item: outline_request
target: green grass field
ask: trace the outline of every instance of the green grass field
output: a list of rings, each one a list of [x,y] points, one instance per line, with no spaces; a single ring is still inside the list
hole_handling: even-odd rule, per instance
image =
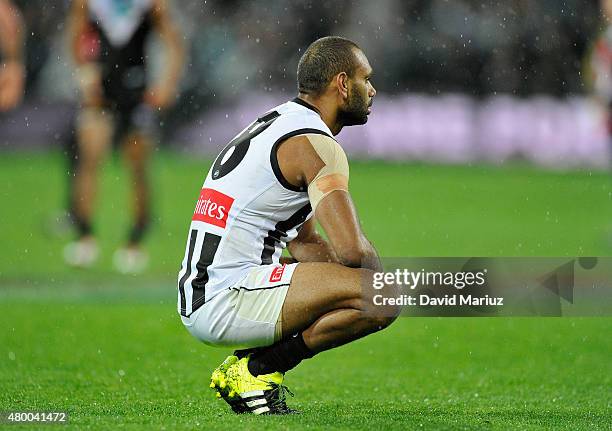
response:
[[[147,244],[152,256],[152,268],[145,276],[125,277],[113,273],[110,258],[128,230],[128,180],[119,161],[110,161],[104,170],[96,226],[101,236],[102,260],[89,272],[66,269],[60,252],[68,240],[49,233],[50,218],[62,207],[64,179],[60,154],[1,154],[0,159],[0,389],[0,411],[68,411],[72,429],[322,429],[612,429],[612,318],[401,318],[387,330],[304,362],[285,381],[296,395],[289,403],[304,412],[296,417],[233,416],[208,387],[209,373],[229,351],[202,346],[185,331],[175,312],[175,275],[181,261],[190,215],[209,162],[165,153],[157,154],[154,163],[155,223]],[[543,171],[520,164],[502,167],[409,165],[356,162],[351,167],[351,188],[366,231],[383,256],[542,256],[611,255],[612,182],[606,173]]]

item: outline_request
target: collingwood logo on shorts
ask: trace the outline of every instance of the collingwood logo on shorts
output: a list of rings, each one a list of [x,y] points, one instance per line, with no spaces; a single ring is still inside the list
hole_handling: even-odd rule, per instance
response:
[[[269,282],[277,282],[281,280],[286,265],[281,265],[283,266],[276,267],[271,273],[269,280]]]

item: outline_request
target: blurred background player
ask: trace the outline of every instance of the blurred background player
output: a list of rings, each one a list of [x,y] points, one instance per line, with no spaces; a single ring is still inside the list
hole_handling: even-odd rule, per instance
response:
[[[23,59],[23,23],[21,15],[16,7],[8,0],[0,0],[0,112],[4,112],[12,109],[19,104],[23,96],[25,79],[25,69]]]
[[[76,0],[72,5],[69,28],[71,48],[77,68],[76,74],[82,101],[76,124],[76,135],[78,155],[75,170],[73,196],[73,214],[78,233],[78,240],[66,246],[64,255],[67,262],[74,266],[87,267],[94,263],[99,255],[92,226],[93,209],[96,191],[97,170],[113,138],[120,143],[132,174],[134,202],[134,220],[126,245],[115,252],[113,261],[119,272],[138,272],[146,268],[148,257],[140,245],[150,221],[150,189],[147,177],[147,162],[155,120],[155,112],[168,107],[175,101],[183,56],[182,43],[173,25],[166,0]],[[158,34],[165,48],[164,69],[156,83],[151,83],[149,66],[145,52],[149,36]]]
[[[612,133],[612,122],[610,117],[612,100],[612,0],[601,0],[602,17],[604,24],[603,31],[595,41],[589,54],[586,63],[587,71],[586,76],[587,82],[594,97],[606,113],[607,130],[609,135]]]
[[[603,114],[603,120],[606,129],[610,151],[612,152],[612,0],[601,0],[600,4],[601,8],[603,24],[603,30],[600,35],[595,41],[587,57],[586,64],[587,73],[585,74],[588,86],[600,110]]]

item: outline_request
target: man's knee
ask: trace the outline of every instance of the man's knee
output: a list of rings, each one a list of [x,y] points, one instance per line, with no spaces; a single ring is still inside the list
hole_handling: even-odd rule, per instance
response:
[[[368,323],[368,325],[373,333],[384,329],[391,325],[399,316],[401,310],[401,306],[396,309],[386,309],[384,313],[379,314],[377,313],[372,315],[367,312],[364,318]]]
[[[402,307],[398,305],[388,305],[380,306],[375,303],[374,298],[381,294],[386,297],[397,297],[401,292],[398,287],[394,285],[386,287],[384,291],[374,290],[373,285],[374,271],[367,269],[348,269],[350,276],[345,277],[343,281],[348,281],[345,286],[347,288],[338,290],[335,294],[335,301],[333,305],[334,309],[343,308],[341,309],[349,308],[363,311],[366,315],[373,319],[377,319],[378,326],[387,327],[401,314]]]
[[[360,310],[363,310],[364,319],[367,320],[367,324],[373,332],[379,331],[388,327],[398,318],[402,310],[401,305],[395,305],[395,301],[389,301],[382,305],[377,304],[374,299],[378,296],[389,297],[397,297],[399,291],[397,285],[387,285],[384,290],[377,290],[373,288],[374,271],[366,270],[362,270],[362,277],[360,293]]]
[[[350,282],[349,299],[353,301],[355,306],[351,308],[364,309],[364,301],[367,299],[369,290],[372,285],[372,281],[374,276],[374,271],[360,268],[361,269],[349,269],[352,273],[353,277]]]
[[[109,139],[113,129],[113,122],[111,114],[104,110],[99,108],[84,108],[78,114],[76,123],[78,132],[83,136],[95,141],[105,141]]]

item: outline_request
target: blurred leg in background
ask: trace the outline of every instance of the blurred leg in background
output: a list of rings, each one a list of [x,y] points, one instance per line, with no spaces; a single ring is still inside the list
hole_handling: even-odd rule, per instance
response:
[[[148,262],[148,255],[141,244],[148,230],[151,218],[151,188],[149,178],[148,165],[150,154],[155,136],[156,115],[151,107],[145,104],[140,104],[134,108],[119,109],[118,131],[122,153],[130,172],[132,200],[132,224],[129,230],[126,243],[116,251],[113,257],[113,264],[118,271],[124,273],[138,273],[146,269]]]
[[[93,233],[92,223],[97,185],[98,169],[110,145],[113,127],[111,113],[100,106],[86,106],[79,113],[76,126],[76,135],[78,150],[78,157],[74,172],[73,195],[73,217],[77,231],[78,239],[65,248],[65,260],[71,265],[79,267],[87,267],[92,265],[98,257],[98,248]]]

